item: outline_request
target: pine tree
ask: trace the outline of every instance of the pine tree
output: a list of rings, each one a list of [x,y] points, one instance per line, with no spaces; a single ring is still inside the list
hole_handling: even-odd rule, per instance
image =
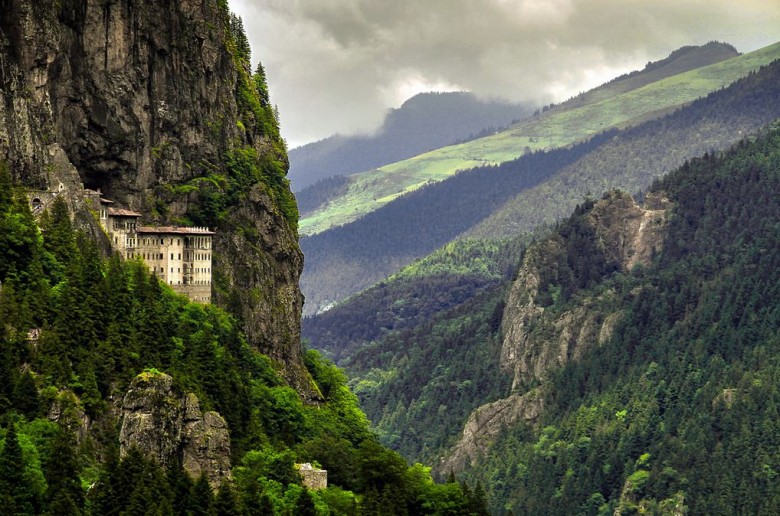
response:
[[[18,514],[25,515],[34,513],[33,505],[34,495],[24,478],[24,462],[21,448],[18,441],[15,427],[12,423],[7,430],[3,448],[0,454],[0,507],[8,514]]]
[[[261,62],[258,62],[256,70],[253,79],[258,96],[262,107],[267,108],[270,104],[270,100],[264,67]]]
[[[189,508],[188,513],[194,516],[204,516],[208,515],[213,502],[213,494],[206,476],[202,474],[197,480],[190,491],[189,503],[188,504]]]
[[[35,419],[40,411],[40,400],[36,384],[32,374],[28,371],[19,377],[14,388],[12,398],[13,405],[15,409],[29,420]]]
[[[483,487],[480,481],[478,481],[469,502],[469,508],[473,514],[480,516],[485,516],[489,515],[487,508],[487,498]]]
[[[48,485],[46,499],[49,504],[49,511],[53,514],[80,514],[84,501],[84,493],[79,481],[79,474],[74,436],[68,429],[60,426],[53,444],[51,453],[45,465],[44,471]]]
[[[51,253],[64,271],[64,267],[71,263],[77,253],[75,241],[75,234],[71,220],[67,204],[62,197],[58,197],[52,204],[41,219],[41,224],[44,235],[44,248]]]
[[[220,486],[213,504],[211,514],[214,516],[238,516],[240,513],[238,509],[238,499],[235,491],[229,482],[225,481]]]

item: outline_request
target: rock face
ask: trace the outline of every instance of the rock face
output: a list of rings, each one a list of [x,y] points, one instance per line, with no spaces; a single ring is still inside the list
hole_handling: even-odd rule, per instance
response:
[[[549,269],[558,267],[559,263],[571,263],[568,254],[572,252],[566,238],[555,236],[538,243],[527,252],[517,278],[510,291],[503,317],[504,339],[501,356],[501,367],[514,372],[513,390],[544,380],[546,372],[551,368],[565,365],[570,360],[577,360],[594,345],[600,345],[608,339],[620,314],[609,311],[610,301],[616,293],[607,291],[592,299],[583,299],[571,309],[548,315],[539,300],[542,279],[551,276]],[[669,202],[663,196],[655,195],[647,197],[646,208],[639,207],[630,195],[613,191],[597,202],[582,218],[582,224],[590,231],[595,242],[595,252],[602,255],[602,262],[617,270],[629,270],[639,264],[648,264],[654,253],[660,251],[666,231]],[[548,331],[528,331],[534,325],[544,325]]]
[[[230,478],[230,442],[227,425],[221,415],[215,412],[202,412],[197,398],[193,393],[181,394],[173,388],[173,380],[168,374],[144,372],[135,378],[123,400],[120,436],[120,455],[124,456],[130,448],[137,447],[145,456],[153,458],[163,465],[168,465],[177,459],[186,471],[194,480],[204,474],[212,487],[216,489],[224,480]]]
[[[551,309],[549,300],[543,302],[543,289],[549,289],[550,278],[566,276],[562,269],[570,265],[577,269],[577,249],[572,245],[573,237],[562,232],[544,239],[528,249],[517,276],[509,292],[502,322],[504,337],[500,359],[502,369],[513,376],[512,394],[507,398],[480,407],[472,413],[459,440],[436,469],[438,474],[445,475],[451,470],[457,471],[474,464],[488,449],[505,427],[523,421],[534,425],[542,410],[546,376],[550,370],[577,360],[609,339],[622,314],[612,309],[615,292],[608,290],[594,297],[581,296],[576,303],[569,303],[565,309]],[[620,192],[610,192],[579,217],[578,233],[588,235],[590,257],[605,270],[629,270],[637,265],[649,263],[655,253],[660,252],[666,232],[670,203],[662,194],[649,196],[641,208],[630,195]]]
[[[508,426],[523,421],[529,424],[535,424],[543,408],[542,394],[538,388],[521,395],[513,394],[506,398],[480,407],[471,414],[465,426],[461,437],[448,455],[436,469],[439,474],[443,475],[451,471],[460,471],[475,464],[500,434],[502,430]]]
[[[64,176],[72,183],[73,171],[87,188],[98,189],[121,205],[144,214],[146,220],[163,223],[177,221],[199,200],[197,194],[171,194],[172,187],[212,173],[225,174],[225,155],[234,147],[248,147],[286,167],[284,144],[276,137],[238,123],[240,79],[248,73],[235,59],[229,31],[227,3],[221,0],[173,0],[162,2],[135,0],[0,0],[0,160],[8,163],[13,175],[27,187],[47,192],[56,189]],[[317,398],[302,362],[299,328],[303,299],[297,286],[303,263],[295,228],[290,226],[273,197],[257,182],[220,221],[215,240],[214,277],[219,279],[213,300],[243,318],[250,343],[277,360],[286,379],[306,398]],[[80,225],[100,238],[100,231],[90,221],[89,214],[81,210]],[[79,203],[77,191],[70,189],[71,208]]]

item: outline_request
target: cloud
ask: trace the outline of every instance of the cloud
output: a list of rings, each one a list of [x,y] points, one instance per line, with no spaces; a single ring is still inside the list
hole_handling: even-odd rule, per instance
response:
[[[272,101],[279,107],[283,132],[292,146],[338,133],[370,132],[380,123],[386,110],[422,88],[467,89],[481,96],[545,103],[564,99],[666,55],[680,46],[717,40],[730,42],[745,52],[780,40],[780,2],[770,0],[532,0],[231,0],[231,8],[243,18],[253,49],[253,59],[262,61],[268,74]]]

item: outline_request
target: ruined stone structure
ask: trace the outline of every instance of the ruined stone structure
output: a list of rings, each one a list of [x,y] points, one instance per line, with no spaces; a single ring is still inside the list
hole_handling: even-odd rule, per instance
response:
[[[314,468],[310,463],[304,463],[302,464],[296,464],[296,468],[298,469],[303,485],[310,490],[318,490],[327,488],[327,470]]]

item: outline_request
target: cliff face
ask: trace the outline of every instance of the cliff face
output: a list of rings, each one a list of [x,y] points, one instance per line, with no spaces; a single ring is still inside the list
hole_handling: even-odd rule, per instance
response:
[[[459,440],[437,468],[439,474],[444,475],[451,470],[457,471],[474,464],[498,437],[504,428],[522,421],[534,425],[542,412],[546,376],[550,370],[580,359],[590,350],[606,342],[621,316],[614,291],[606,290],[594,296],[580,296],[570,302],[560,298],[574,293],[590,279],[595,280],[614,271],[629,270],[638,264],[647,265],[653,256],[661,250],[666,233],[670,202],[661,194],[649,194],[643,207],[638,205],[629,194],[613,191],[563,225],[559,231],[528,249],[508,296],[502,322],[504,337],[501,355],[501,367],[513,377],[512,394],[507,398],[479,407],[470,417]]]
[[[172,377],[166,374],[145,372],[135,378],[123,400],[120,436],[120,453],[123,457],[133,447],[164,465],[169,465],[176,459],[194,480],[204,474],[215,490],[226,479],[230,479],[230,441],[226,422],[218,413],[211,411],[203,413],[198,399],[193,393],[183,394],[174,390]]]
[[[226,3],[221,0],[173,0],[146,2],[139,0],[0,0],[0,157],[25,186],[43,190],[56,189],[65,170],[75,169],[85,187],[98,190],[128,208],[144,213],[146,222],[179,222],[205,200],[191,188],[185,193],[175,193],[175,187],[212,174],[227,175],[226,156],[236,148],[250,149],[261,158],[287,166],[283,141],[259,127],[239,123],[240,81],[249,74],[238,59],[230,33]],[[301,360],[299,323],[303,300],[297,285],[303,263],[295,230],[268,186],[256,180],[226,207],[216,224],[214,276],[220,279],[214,298],[243,319],[250,343],[281,363],[285,377],[307,399],[316,396]],[[71,205],[79,205],[78,192],[70,190]],[[89,216],[82,216],[82,227],[90,226]]]
[[[550,284],[563,283],[567,275],[591,276],[607,270],[629,270],[639,264],[648,264],[653,255],[660,251],[666,231],[668,200],[657,194],[649,195],[644,208],[637,205],[630,195],[620,192],[612,192],[599,201],[583,216],[577,232],[584,233],[590,245],[585,252],[574,243],[571,235],[556,235],[529,249],[509,294],[502,321],[505,336],[502,348],[501,365],[514,374],[513,389],[517,389],[543,381],[548,369],[565,365],[570,360],[576,360],[594,345],[599,345],[608,339],[619,314],[609,311],[615,292],[607,291],[594,298],[583,298],[568,309],[545,314],[550,307],[540,299],[543,289],[551,290]],[[598,268],[600,263],[601,271],[583,271],[588,267]],[[531,331],[538,326],[544,326],[547,331]],[[584,280],[574,277],[574,285]],[[582,264],[585,257],[591,264]],[[582,251],[590,256],[578,256]]]

